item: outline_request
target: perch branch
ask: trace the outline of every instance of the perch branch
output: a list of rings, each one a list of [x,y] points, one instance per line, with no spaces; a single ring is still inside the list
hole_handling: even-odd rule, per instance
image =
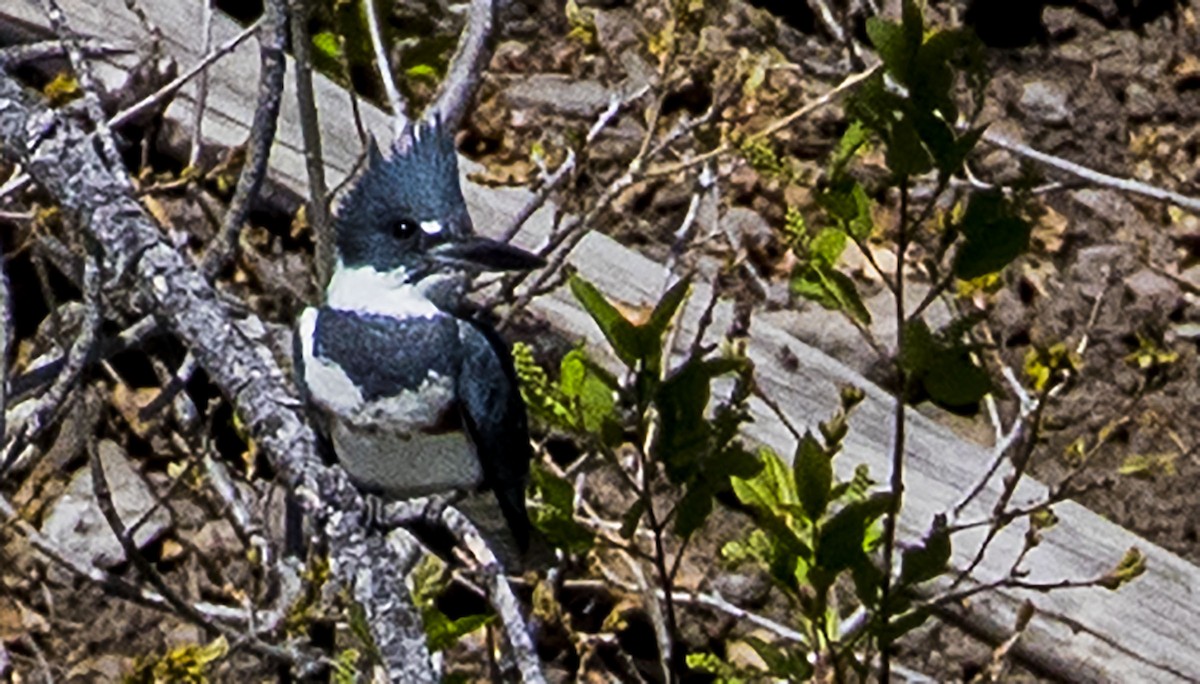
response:
[[[32,177],[69,212],[84,219],[83,228],[103,250],[108,278],[105,291],[126,291],[128,307],[153,314],[194,353],[211,380],[230,401],[254,439],[294,493],[303,510],[324,524],[334,576],[349,588],[354,599],[363,606],[377,646],[394,681],[432,682],[430,659],[419,615],[403,582],[392,570],[398,565],[398,553],[380,537],[366,535],[363,526],[364,501],[342,471],[325,467],[318,456],[313,432],[301,417],[299,397],[270,353],[265,339],[268,333],[262,321],[252,314],[238,314],[220,298],[205,278],[163,239],[162,233],[133,197],[125,173],[103,162],[82,123],[30,100],[30,94],[8,75],[0,71],[0,155],[23,162]],[[30,145],[29,132],[37,133],[38,144]]]

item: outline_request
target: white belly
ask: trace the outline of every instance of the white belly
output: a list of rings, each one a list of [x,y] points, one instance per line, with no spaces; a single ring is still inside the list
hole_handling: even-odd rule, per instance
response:
[[[458,431],[433,435],[420,433],[411,435],[376,429],[357,427],[334,421],[332,439],[339,461],[354,481],[364,488],[392,498],[407,498],[457,490],[475,489],[482,483],[482,472],[474,448],[466,434]]]

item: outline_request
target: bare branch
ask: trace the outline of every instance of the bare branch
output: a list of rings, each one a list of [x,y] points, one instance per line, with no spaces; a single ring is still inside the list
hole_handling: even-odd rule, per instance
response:
[[[40,42],[16,45],[0,49],[0,67],[10,67],[50,59],[60,59],[67,56],[67,49],[61,40],[49,40]],[[96,39],[82,39],[78,41],[81,54],[88,57],[105,56],[133,53],[134,50],[115,46]]]
[[[1139,181],[1114,177],[1066,160],[1034,149],[1021,143],[1016,142],[997,132],[990,130],[984,133],[982,139],[991,144],[1018,155],[1067,173],[1074,175],[1094,184],[1171,203],[1194,212],[1200,212],[1200,199],[1187,196]]]
[[[165,326],[193,351],[205,372],[231,402],[254,440],[290,487],[301,507],[321,524],[328,539],[333,575],[348,586],[354,599],[362,605],[380,651],[389,654],[388,674],[397,680],[423,682],[432,680],[428,648],[411,595],[393,569],[400,562],[396,550],[376,535],[366,535],[362,525],[365,504],[342,470],[325,467],[317,454],[314,434],[300,416],[301,401],[263,342],[268,330],[257,316],[234,311],[220,299],[206,279],[165,241],[156,225],[132,197],[124,173],[104,162],[80,122],[29,100],[30,95],[6,73],[0,72],[0,153],[23,162],[32,177],[69,212],[85,219],[83,227],[103,249],[107,291],[129,291],[123,304],[141,312],[154,312]],[[39,132],[38,144],[30,146],[28,131]]]
[[[259,35],[261,62],[257,103],[247,145],[246,157],[231,204],[225,215],[221,229],[204,258],[203,271],[210,279],[216,276],[236,253],[239,234],[266,175],[270,149],[275,137],[279,112],[282,102],[286,64],[284,49],[287,38],[287,9],[285,0],[265,0],[263,30]]]
[[[448,130],[455,131],[459,128],[473,99],[484,69],[490,57],[490,37],[494,26],[496,9],[493,0],[472,0],[468,12],[465,26],[445,77],[433,102],[424,115],[427,120],[440,119]]]
[[[7,433],[6,414],[8,401],[7,386],[8,388],[9,371],[7,362],[9,349],[12,342],[13,330],[10,303],[10,294],[8,277],[4,266],[2,250],[0,250],[0,439]],[[4,470],[0,466],[0,474]]]
[[[148,109],[157,105],[165,99],[173,95],[184,85],[199,74],[203,72],[216,61],[234,50],[249,37],[257,33],[264,20],[260,19],[252,24],[208,54],[194,66],[142,100],[113,116],[108,125],[118,127],[131,120]]]
[[[198,165],[202,146],[202,132],[208,92],[208,71],[202,69],[197,87],[196,104],[193,119],[193,126],[188,163],[188,167],[194,167]],[[201,33],[201,54],[206,54],[210,51],[212,38],[212,22],[214,11],[211,0],[203,0],[203,17]]]
[[[69,392],[74,389],[84,369],[94,354],[97,335],[103,320],[100,309],[101,273],[97,258],[90,258],[85,261],[84,276],[84,318],[78,336],[67,353],[64,367],[45,394],[38,398],[36,405],[5,450],[5,457],[0,463],[0,475],[4,474],[29,443],[35,442],[44,431],[55,422],[56,418],[63,409]]]
[[[501,569],[500,563],[470,520],[453,506],[447,506],[442,510],[441,521],[471,553],[480,565],[486,580],[486,588],[490,604],[494,607],[500,617],[523,680],[527,684],[538,684],[546,681],[526,623],[519,610],[518,602]]]
[[[310,195],[307,205],[307,218],[314,235],[315,251],[314,258],[317,285],[321,288],[328,282],[334,261],[330,213],[328,209],[327,197],[329,193],[325,176],[319,122],[312,82],[311,41],[307,25],[311,7],[307,0],[292,0],[290,8],[290,23],[295,70],[295,78],[301,131],[304,142],[304,155]]]
[[[368,28],[375,57],[377,70],[393,115],[393,136],[395,140],[399,140],[408,123],[406,102],[397,88],[384,44],[374,0],[363,0]]]

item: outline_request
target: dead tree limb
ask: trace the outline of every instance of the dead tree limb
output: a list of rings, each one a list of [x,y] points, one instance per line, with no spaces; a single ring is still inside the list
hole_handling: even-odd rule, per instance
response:
[[[0,154],[24,165],[33,179],[60,202],[65,211],[82,219],[82,228],[102,251],[105,292],[127,291],[129,308],[152,314],[194,352],[197,360],[235,408],[252,438],[282,475],[305,511],[322,525],[328,541],[333,572],[362,606],[391,680],[420,682],[433,681],[433,670],[418,613],[401,578],[393,570],[400,563],[396,551],[377,535],[365,534],[363,500],[341,470],[324,467],[317,454],[314,434],[299,414],[300,399],[269,351],[264,323],[254,315],[237,316],[220,298],[202,274],[162,239],[161,231],[133,198],[124,169],[109,167],[93,143],[93,136],[80,122],[61,115],[31,98],[13,78],[0,71]]]

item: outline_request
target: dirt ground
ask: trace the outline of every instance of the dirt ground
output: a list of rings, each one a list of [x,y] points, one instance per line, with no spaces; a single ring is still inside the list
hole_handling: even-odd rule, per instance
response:
[[[989,359],[993,371],[1003,362],[1019,374],[1032,345],[1084,343],[1078,376],[1050,407],[1044,440],[1031,467],[1035,476],[1052,485],[1071,473],[1084,505],[1193,562],[1200,563],[1200,475],[1198,377],[1200,362],[1200,216],[1023,162],[1009,153],[983,145],[970,167],[979,181],[1004,185],[1034,177],[1040,209],[1033,251],[1010,270],[999,291],[979,300],[995,348]],[[1109,174],[1200,197],[1200,15],[1182,2],[1098,0],[997,2],[929,2],[935,21],[973,25],[985,41],[993,77],[983,121],[1034,148]],[[536,143],[555,165],[621,88],[653,80],[654,55],[645,48],[664,28],[661,3],[624,0],[579,3],[594,16],[590,29],[550,0],[514,1],[500,23],[502,33],[475,110],[459,139],[460,151],[487,167],[480,180],[496,184],[526,184],[539,172],[529,153]],[[213,638],[149,609],[118,600],[43,563],[18,534],[0,534],[0,635],[26,673],[50,668],[61,681],[115,681],[128,673],[134,658]],[[682,112],[701,115],[711,102],[721,63],[770,54],[760,93],[728,104],[718,115],[732,126],[769,121],[811,99],[859,68],[806,3],[729,1],[709,29],[713,55],[692,59],[657,115],[665,122]],[[735,255],[748,266],[727,287],[751,307],[813,306],[787,301],[787,255],[781,237],[787,208],[815,210],[804,181],[814,181],[844,127],[838,106],[821,109],[778,136],[779,151],[797,160],[802,181],[783,184],[736,163],[723,180],[723,206],[753,211]],[[233,529],[219,517],[219,501],[187,487],[173,493],[172,522],[146,554],[192,596],[235,603],[256,583]],[[175,474],[164,454],[178,448],[135,417],[137,397],[107,397],[84,400],[52,442],[55,457],[17,491],[3,490],[36,522],[84,461],[72,433],[118,440],[155,489],[165,492]],[[656,258],[667,259],[693,189],[668,179],[641,181],[625,191],[596,225]],[[602,660],[643,659],[653,631],[635,611],[628,611],[615,641],[602,640],[609,616],[623,611],[610,595],[584,583],[565,593],[564,606]],[[619,174],[645,136],[646,112],[634,109],[619,116],[590,149],[578,180],[560,202],[576,212]],[[929,625],[901,647],[903,664],[944,681],[968,681],[987,664],[991,652],[946,625]],[[716,557],[720,541],[746,528],[747,520],[733,515],[698,541],[683,576],[699,581],[722,573],[697,559]],[[150,379],[183,357],[169,342],[150,348],[154,361],[129,353],[113,360],[116,374]],[[223,407],[214,409],[214,450],[234,463],[248,460]],[[753,608],[767,605],[768,590],[754,575],[733,575],[723,590]],[[564,673],[578,666],[571,635],[546,633],[542,654]],[[255,658],[242,652],[214,673],[214,681],[275,676]],[[301,299],[297,292],[273,292],[252,301],[275,322],[287,323]],[[985,413],[965,418],[929,410],[952,427],[985,443],[994,431]],[[276,247],[295,254],[306,246],[288,235],[289,217],[267,217]],[[18,313],[18,336],[31,338],[47,307],[26,302]],[[731,620],[711,621],[687,640],[702,644],[729,632]],[[12,251],[10,278],[36,282],[28,258]],[[200,375],[187,392],[197,405],[219,404]],[[878,368],[863,357],[839,357],[871,376]],[[22,226],[4,226],[3,245],[20,244]],[[863,36],[862,18],[852,12],[845,24],[851,35]],[[1006,423],[1015,413],[1015,402],[1010,397],[998,403]],[[1033,681],[1029,673],[1007,671],[1001,681]],[[1072,446],[1081,442],[1089,458],[1081,470]],[[714,140],[694,139],[679,148],[708,149]],[[728,248],[708,245],[708,257],[729,258]],[[16,293],[31,303],[39,297],[34,284]],[[459,648],[469,657],[483,646],[471,641]],[[291,257],[290,270],[306,268],[306,257]],[[117,565],[113,573],[133,578],[133,569]]]

